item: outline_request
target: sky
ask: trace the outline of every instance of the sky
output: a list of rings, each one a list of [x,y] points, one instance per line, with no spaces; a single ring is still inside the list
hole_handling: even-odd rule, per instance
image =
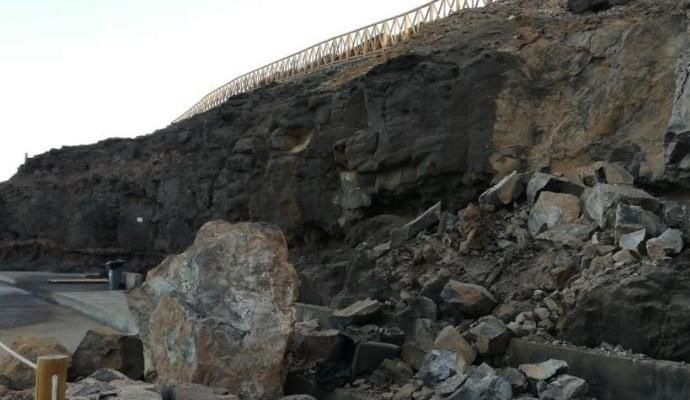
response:
[[[111,137],[135,137],[163,128],[211,90],[240,75],[321,41],[422,5],[425,0],[214,0],[0,0],[0,182],[8,179],[23,162],[25,153],[31,156],[64,146],[93,143]]]

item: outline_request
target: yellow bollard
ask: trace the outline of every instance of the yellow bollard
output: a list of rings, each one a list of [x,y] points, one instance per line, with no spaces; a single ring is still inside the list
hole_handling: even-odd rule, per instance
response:
[[[69,357],[60,355],[61,356],[43,356],[38,358],[36,373],[35,400],[65,400],[66,384],[67,373],[69,364]],[[55,389],[53,384],[55,380]]]

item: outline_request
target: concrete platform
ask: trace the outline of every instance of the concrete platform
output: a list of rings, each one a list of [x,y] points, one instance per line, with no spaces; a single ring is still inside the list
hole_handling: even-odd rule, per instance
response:
[[[83,315],[68,308],[53,304],[30,294],[23,290],[0,283],[0,341],[10,345],[18,336],[27,335],[42,337],[53,337],[66,347],[70,352],[74,351],[83,338],[87,330],[97,328],[105,328],[103,325]]]
[[[107,284],[54,284],[47,282],[52,279],[67,279],[86,278],[86,274],[62,274],[35,272],[0,272],[0,282],[19,288],[48,302],[58,304],[76,311],[102,324],[122,332],[135,335],[138,331],[128,307],[124,291],[109,291]]]

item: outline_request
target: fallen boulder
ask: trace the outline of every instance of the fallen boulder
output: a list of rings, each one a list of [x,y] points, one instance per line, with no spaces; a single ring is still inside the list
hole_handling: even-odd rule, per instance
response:
[[[417,378],[421,379],[425,383],[430,386],[434,386],[459,373],[464,372],[465,364],[463,360],[454,352],[443,350],[432,350],[425,355],[420,369],[417,374]]]
[[[12,390],[21,390],[33,388],[35,383],[35,375],[34,370],[0,349],[0,377],[4,377],[2,384]],[[35,362],[40,356],[53,355],[65,355],[69,356],[69,352],[57,340],[52,338],[29,336],[19,336],[10,346],[13,350],[30,361]]]
[[[145,284],[128,295],[128,303],[138,325],[143,343],[147,376],[154,375],[162,383],[186,382],[229,388],[242,399],[274,399],[280,397],[285,375],[284,358],[295,320],[295,303],[299,281],[294,268],[288,263],[286,241],[281,231],[269,225],[248,223],[232,224],[220,221],[206,223],[200,230],[194,242],[184,253],[169,257],[148,274]]]
[[[640,251],[643,246],[645,239],[647,235],[645,228],[640,230],[636,231],[622,235],[619,239],[618,242],[619,247],[623,250],[628,250],[632,252],[636,255],[640,255]]]
[[[618,165],[604,162],[597,162],[592,165],[583,169],[579,175],[584,184],[588,186],[593,186],[598,183],[618,184],[633,185],[634,181],[634,177],[624,168]]]
[[[131,379],[143,379],[144,373],[143,344],[138,337],[126,335],[107,329],[96,329],[88,331],[75,351],[70,364],[69,376],[74,380],[78,377],[86,377],[103,367],[121,372]]]
[[[534,204],[538,199],[542,191],[570,194],[578,197],[584,192],[584,187],[576,183],[545,173],[535,173],[530,180],[527,187],[527,200],[530,205]]]
[[[470,371],[469,376],[459,390],[447,398],[449,400],[508,400],[512,399],[513,395],[511,384],[504,378],[498,375],[495,370],[486,364],[483,364]]]
[[[451,351],[457,353],[468,366],[472,364],[476,358],[477,354],[476,350],[467,342],[456,328],[452,326],[449,326],[440,331],[434,343],[434,349]]]
[[[390,239],[392,248],[402,245],[406,241],[414,237],[419,233],[439,223],[441,212],[441,202],[438,202],[419,216],[414,220],[398,228],[396,228],[390,231]]]
[[[523,186],[517,171],[513,171],[512,173],[506,176],[493,186],[480,195],[478,200],[480,207],[492,211],[496,209],[510,204],[520,196],[523,192]]]
[[[444,302],[455,307],[464,315],[470,317],[479,317],[489,314],[497,304],[497,302],[493,295],[484,287],[477,285],[451,280],[445,286],[441,293],[441,297]]]
[[[536,236],[545,230],[553,228],[559,225],[575,223],[580,215],[580,201],[578,197],[570,194],[547,192],[542,192],[533,208],[531,209],[528,220],[528,228],[532,236]]]
[[[358,301],[347,307],[333,312],[329,320],[333,326],[338,329],[343,329],[352,324],[364,324],[368,322],[380,312],[382,305],[379,301],[371,299],[365,299],[367,300]]]
[[[653,260],[661,260],[671,254],[675,255],[680,253],[683,249],[684,243],[681,231],[674,229],[666,229],[659,237],[648,240],[646,244],[647,255]]]
[[[470,341],[480,354],[484,355],[497,356],[504,354],[510,342],[510,332],[506,325],[499,319],[493,316],[487,316],[480,319],[467,333],[467,335]]]
[[[638,206],[631,206],[621,203],[616,208],[614,228],[615,230],[615,239],[618,240],[622,235],[640,230],[645,228],[647,236],[659,236],[666,228],[661,220],[657,215]]]
[[[568,366],[567,362],[560,360],[551,359],[540,363],[532,364],[523,364],[519,366],[519,370],[528,378],[539,381],[540,380],[547,380],[557,375],[557,374],[567,372]]]
[[[616,206],[620,203],[638,206],[650,211],[655,212],[659,211],[660,205],[657,199],[648,193],[642,190],[631,186],[625,185],[597,184],[584,195],[585,210],[589,217],[597,223],[601,229],[611,226],[614,222]]]
[[[544,386],[542,390],[539,391],[539,400],[569,400],[580,399],[587,394],[589,388],[587,383],[583,379],[568,375],[561,375],[553,381]]]

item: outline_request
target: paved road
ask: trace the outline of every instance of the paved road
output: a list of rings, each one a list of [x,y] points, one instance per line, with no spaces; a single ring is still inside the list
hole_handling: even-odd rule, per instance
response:
[[[49,337],[54,337],[70,351],[74,351],[88,329],[104,326],[75,311],[56,305],[47,302],[29,294],[22,290],[0,283],[0,340],[9,345],[17,336],[26,335]]]

